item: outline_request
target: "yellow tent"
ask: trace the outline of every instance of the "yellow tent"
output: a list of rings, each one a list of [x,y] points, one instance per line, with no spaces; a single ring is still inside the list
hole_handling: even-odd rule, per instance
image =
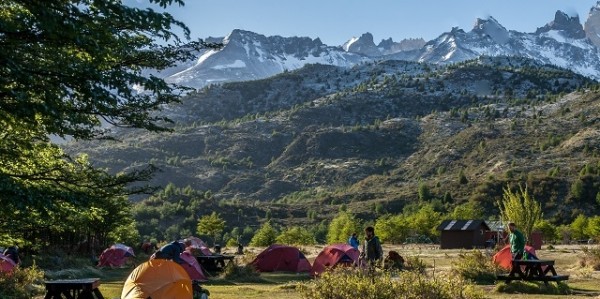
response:
[[[154,259],[140,265],[132,271],[125,282],[121,296],[122,299],[146,299],[150,297],[153,299],[169,299],[173,298],[182,299],[191,299],[193,295],[191,280],[185,269],[178,264],[172,261],[163,259]]]

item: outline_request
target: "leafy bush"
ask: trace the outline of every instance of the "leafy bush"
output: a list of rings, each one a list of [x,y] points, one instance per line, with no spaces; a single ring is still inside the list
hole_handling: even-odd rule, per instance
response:
[[[35,266],[24,268],[17,268],[10,273],[6,273],[0,272],[0,298],[6,298],[23,299],[32,298],[36,295],[43,295],[44,291],[43,282],[44,272]]]
[[[261,282],[260,274],[252,265],[248,264],[244,266],[240,266],[235,261],[227,264],[223,271],[220,275],[221,278],[229,280],[233,280],[239,282]]]
[[[406,258],[404,269],[410,271],[418,272],[419,273],[425,273],[425,268],[426,270],[427,266],[422,259],[419,258],[414,256],[411,256]]]
[[[467,252],[458,254],[458,260],[452,262],[452,268],[451,273],[459,276],[467,280],[480,284],[493,284],[496,278],[496,276],[500,270],[491,260],[491,259],[479,250],[474,250]]]
[[[301,294],[302,298],[313,299],[330,298],[335,299],[376,298],[381,299],[394,298],[451,299],[455,298],[466,299],[475,299],[484,298],[483,293],[473,285],[459,278],[443,277],[429,277],[421,273],[406,271],[398,273],[398,277],[393,277],[387,272],[381,272],[370,274],[359,269],[350,270],[346,268],[323,273],[320,277],[310,282],[299,284],[297,288]]]

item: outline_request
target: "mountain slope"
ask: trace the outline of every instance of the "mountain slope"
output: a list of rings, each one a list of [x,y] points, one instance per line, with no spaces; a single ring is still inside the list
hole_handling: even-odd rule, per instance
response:
[[[449,191],[456,202],[477,201],[491,213],[494,201],[507,182],[529,180],[546,182],[548,172],[554,167],[560,167],[560,172],[540,194],[551,194],[543,200],[545,205],[558,205],[569,199],[574,201],[571,210],[554,209],[547,214],[566,218],[588,201],[577,202],[569,198],[569,185],[575,180],[580,169],[587,164],[597,165],[599,145],[597,116],[600,101],[597,93],[561,95],[595,83],[590,80],[563,69],[520,58],[502,57],[483,57],[476,60],[445,66],[402,61],[385,61],[360,65],[350,69],[313,65],[263,80],[225,84],[204,89],[187,97],[180,106],[169,107],[168,113],[176,122],[173,133],[157,135],[124,130],[117,133],[118,143],[79,143],[69,145],[69,152],[87,152],[96,164],[120,172],[150,162],[161,169],[152,182],[164,186],[170,183],[182,188],[189,185],[193,190],[209,191],[215,200],[223,203],[234,202],[241,207],[251,205],[275,210],[274,202],[299,203],[296,207],[300,212],[318,208],[327,216],[341,202],[368,216],[372,205],[379,202],[389,212],[397,212],[405,205],[416,200],[418,182],[427,182],[439,198]],[[468,178],[468,183],[460,184],[456,178],[461,170]]]

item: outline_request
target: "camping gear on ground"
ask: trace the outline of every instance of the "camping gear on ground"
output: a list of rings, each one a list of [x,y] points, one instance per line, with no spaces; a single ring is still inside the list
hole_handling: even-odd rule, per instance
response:
[[[186,263],[180,264],[186,271],[192,280],[201,281],[207,281],[207,278],[202,269],[196,257],[191,254],[187,249],[179,257]]]
[[[270,246],[260,253],[250,264],[255,267],[256,270],[262,272],[276,272],[281,271],[298,272],[310,272],[312,267],[302,252],[298,248],[291,246],[279,245],[275,244]]]
[[[192,281],[193,295],[193,299],[208,299],[210,294],[210,292],[206,289],[201,286],[199,281],[195,280]]]
[[[10,258],[0,253],[0,272],[7,273],[11,273],[16,266],[16,263]]]
[[[153,299],[170,299],[174,298],[181,299],[193,299],[192,282],[189,276],[182,266],[170,260],[160,259],[153,259],[141,264],[132,271],[125,282],[120,299],[146,299],[150,297]]]
[[[384,268],[390,270],[394,269],[395,270],[402,270],[404,267],[405,260],[404,259],[398,252],[391,250],[385,258],[384,261]]]
[[[124,265],[127,261],[132,259],[135,255],[132,248],[123,244],[117,243],[106,249],[102,253],[99,259],[97,266],[100,267],[120,267]]]
[[[493,262],[503,268],[509,270],[512,268],[512,255],[510,249],[510,245],[507,245],[504,247],[493,256]],[[532,246],[526,245],[525,250],[527,254],[528,259],[538,259],[536,255],[535,250]]]
[[[311,274],[316,276],[329,269],[333,268],[338,265],[351,266],[357,266],[359,262],[359,258],[360,252],[352,246],[348,244],[333,244],[324,248],[319,254],[316,258],[313,264]]]

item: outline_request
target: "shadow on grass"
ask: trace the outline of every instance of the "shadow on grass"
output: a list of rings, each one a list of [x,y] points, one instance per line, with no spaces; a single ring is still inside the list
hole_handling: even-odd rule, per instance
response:
[[[500,293],[525,294],[535,294],[558,295],[565,295],[572,294],[572,289],[565,283],[561,282],[544,284],[543,282],[530,282],[517,281],[509,283],[501,283],[497,284],[495,290]]]
[[[203,285],[235,285],[248,284],[271,285],[279,285],[292,282],[302,281],[306,281],[312,279],[308,274],[288,273],[283,273],[279,272],[277,273],[260,273],[260,275],[253,277],[240,277],[227,279],[225,278],[213,277],[209,279],[209,281],[203,283]]]

